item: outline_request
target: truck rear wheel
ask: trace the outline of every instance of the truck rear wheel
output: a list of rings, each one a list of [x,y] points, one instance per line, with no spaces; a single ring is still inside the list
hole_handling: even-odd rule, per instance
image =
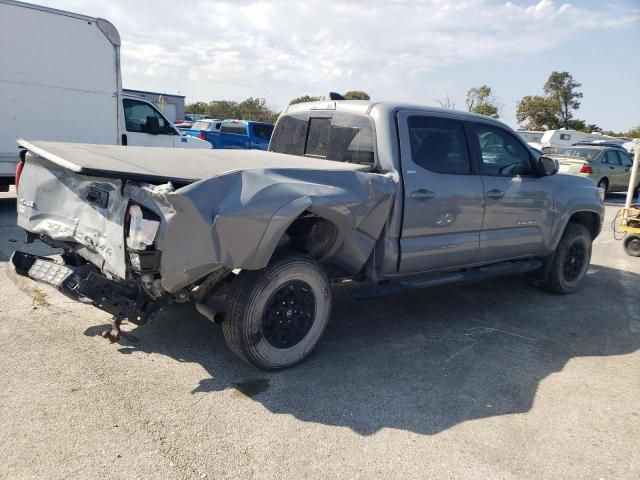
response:
[[[542,285],[543,288],[554,293],[565,294],[573,293],[577,290],[587,271],[589,266],[591,256],[592,244],[592,238],[587,228],[583,225],[578,223],[570,222],[567,226],[559,243],[555,251],[548,279]]]
[[[242,271],[230,296],[226,317],[223,323],[223,332],[230,349],[241,358],[265,370],[279,370],[299,363],[315,348],[329,321],[332,304],[332,295],[330,282],[325,272],[312,258],[296,254],[278,258],[261,271]]]

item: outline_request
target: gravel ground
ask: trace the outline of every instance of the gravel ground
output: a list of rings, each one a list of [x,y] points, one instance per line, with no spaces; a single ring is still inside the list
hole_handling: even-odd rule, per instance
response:
[[[640,477],[640,259],[628,257],[613,237],[609,224],[623,196],[608,198],[606,229],[595,243],[591,270],[580,293],[564,297],[544,293],[515,278],[461,287],[443,287],[395,297],[355,302],[346,288],[337,289],[333,321],[315,353],[302,365],[280,373],[265,373],[238,361],[225,347],[221,330],[186,305],[169,308],[143,327],[127,325],[121,342],[112,345],[100,335],[107,328],[108,314],[72,301],[52,289],[16,276],[6,263],[14,247],[45,253],[42,245],[22,245],[22,236],[15,225],[15,194],[0,195],[0,479],[126,478],[173,479],[430,478],[537,479],[544,478],[635,479]]]

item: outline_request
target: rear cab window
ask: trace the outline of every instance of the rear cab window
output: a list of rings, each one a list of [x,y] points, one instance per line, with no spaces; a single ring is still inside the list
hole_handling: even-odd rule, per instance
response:
[[[273,133],[269,149],[275,152],[312,157],[336,161],[373,165],[375,161],[375,137],[372,122],[367,116],[341,112],[316,112],[312,111],[286,115],[280,118]]]
[[[229,122],[227,123],[223,122],[220,127],[220,132],[222,133],[242,135],[247,135],[247,126],[245,123],[235,122]]]

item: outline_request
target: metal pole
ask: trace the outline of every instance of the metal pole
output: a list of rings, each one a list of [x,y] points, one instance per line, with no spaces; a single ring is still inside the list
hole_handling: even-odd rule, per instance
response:
[[[633,165],[632,165],[630,181],[627,194],[625,205],[625,209],[629,209],[633,200],[633,192],[635,188],[638,175],[638,170],[640,167],[640,144],[636,144],[634,150],[635,152]]]

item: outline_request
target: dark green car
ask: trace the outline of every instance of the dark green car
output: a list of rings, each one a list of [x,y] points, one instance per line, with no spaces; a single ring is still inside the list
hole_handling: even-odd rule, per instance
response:
[[[560,173],[566,173],[589,177],[606,193],[610,191],[627,191],[629,185],[631,168],[633,161],[628,153],[618,148],[595,146],[573,146],[559,148],[555,153],[546,155],[558,161]],[[634,198],[639,194],[640,177],[634,191]]]

